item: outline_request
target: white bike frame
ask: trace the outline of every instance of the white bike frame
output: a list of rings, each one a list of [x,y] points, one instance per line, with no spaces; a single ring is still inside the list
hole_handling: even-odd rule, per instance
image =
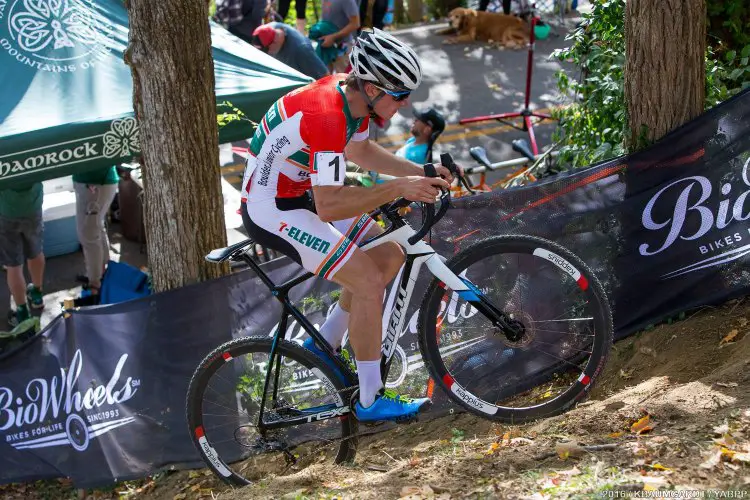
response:
[[[397,348],[399,335],[403,331],[407,310],[410,303],[417,278],[423,264],[426,264],[429,271],[449,288],[458,293],[474,293],[466,283],[446,266],[445,259],[441,256],[428,244],[423,239],[411,245],[408,240],[417,232],[406,222],[405,225],[394,230],[388,231],[365,242],[360,248],[365,251],[390,241],[398,243],[404,250],[406,254],[406,260],[390,293],[386,309],[393,304],[387,322],[384,314],[384,329],[382,347],[385,365],[389,364]]]

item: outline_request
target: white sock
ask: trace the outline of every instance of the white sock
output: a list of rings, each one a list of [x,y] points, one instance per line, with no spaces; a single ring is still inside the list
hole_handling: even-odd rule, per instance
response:
[[[319,330],[321,334],[331,346],[335,349],[339,348],[348,329],[349,313],[341,308],[338,302],[334,307]]]
[[[362,407],[366,408],[372,405],[379,390],[383,387],[380,368],[381,360],[367,361],[356,360],[357,369],[359,381],[359,400]]]

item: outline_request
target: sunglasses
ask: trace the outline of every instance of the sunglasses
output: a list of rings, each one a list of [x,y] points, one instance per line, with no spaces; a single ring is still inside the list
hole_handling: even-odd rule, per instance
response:
[[[383,89],[380,89],[386,94],[392,97],[395,102],[400,102],[405,100],[409,98],[411,92],[409,91],[404,91],[394,92]]]

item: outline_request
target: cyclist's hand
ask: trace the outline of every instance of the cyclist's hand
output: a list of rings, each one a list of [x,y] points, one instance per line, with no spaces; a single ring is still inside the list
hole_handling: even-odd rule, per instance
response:
[[[441,164],[436,164],[435,167],[437,172],[439,176],[443,178],[450,184],[455,180],[453,175],[449,169]],[[456,164],[457,169],[458,169],[461,176],[463,177],[464,173],[464,169],[460,165]]]
[[[447,181],[439,177],[433,178],[429,177],[411,176],[397,179],[400,184],[400,195],[408,200],[417,202],[434,203],[439,193],[441,188],[445,189],[449,189],[450,185]]]

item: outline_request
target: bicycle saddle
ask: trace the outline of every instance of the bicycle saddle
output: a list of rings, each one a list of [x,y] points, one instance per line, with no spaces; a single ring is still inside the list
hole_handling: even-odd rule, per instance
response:
[[[471,157],[484,166],[491,169],[492,167],[488,157],[486,151],[483,147],[480,146],[470,147],[470,153]]]
[[[528,142],[524,139],[516,139],[512,141],[512,147],[514,151],[520,153],[531,161],[535,161],[536,159],[529,146]]]
[[[251,239],[247,239],[245,240],[227,247],[215,249],[205,256],[205,260],[216,263],[221,263],[227,261],[234,255],[240,252],[255,242]]]

